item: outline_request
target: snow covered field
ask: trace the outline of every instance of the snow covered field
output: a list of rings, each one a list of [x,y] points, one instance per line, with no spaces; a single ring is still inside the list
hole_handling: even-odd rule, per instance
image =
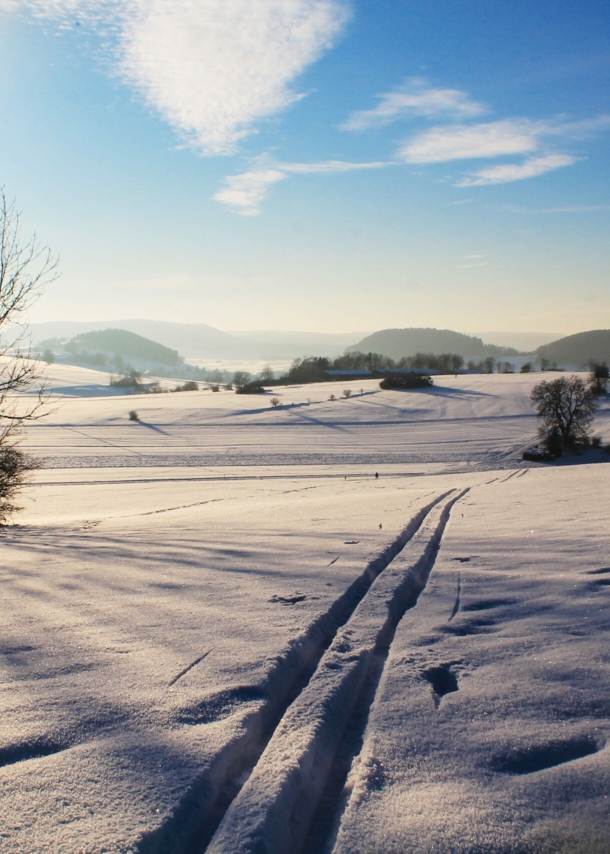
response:
[[[47,462],[28,490],[17,525],[2,530],[0,794],[0,852],[108,853],[195,852],[493,854],[606,854],[610,849],[609,675],[610,495],[606,462],[544,466],[522,462],[520,451],[535,439],[528,391],[541,375],[441,377],[431,391],[382,393],[374,381],[290,387],[262,397],[208,391],[135,397],[107,396],[96,372],[51,366],[54,387],[71,390],[50,416],[29,430],[25,446]],[[595,431],[610,440],[610,408],[604,404]],[[271,409],[269,397],[281,397],[283,408]],[[128,421],[129,409],[137,409],[141,421]]]

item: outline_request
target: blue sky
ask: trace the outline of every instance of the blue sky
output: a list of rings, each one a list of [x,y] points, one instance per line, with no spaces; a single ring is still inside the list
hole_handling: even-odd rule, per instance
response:
[[[393,326],[432,326],[466,331],[509,330],[569,333],[610,326],[609,275],[610,5],[592,0],[351,0],[0,0],[0,182],[23,212],[24,224],[60,253],[62,276],[32,310],[31,320],[148,318],[205,323],[224,329],[301,329],[325,331],[366,331]]]

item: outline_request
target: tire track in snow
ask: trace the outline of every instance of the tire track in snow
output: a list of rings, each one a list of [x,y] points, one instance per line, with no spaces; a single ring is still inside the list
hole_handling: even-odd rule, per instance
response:
[[[212,762],[193,783],[173,812],[158,829],[145,835],[136,847],[138,854],[193,854],[204,851],[244,780],[255,766],[285,714],[319,668],[320,661],[340,630],[350,619],[376,580],[418,532],[436,506],[456,491],[450,490],[434,497],[416,513],[395,539],[371,561],[340,597],[309,628],[305,634],[293,640],[285,653],[280,656],[262,685],[238,686],[237,691],[250,691],[257,699],[241,713],[240,722],[233,736],[219,751]],[[240,850],[237,846],[228,846],[231,853]]]
[[[369,712],[397,626],[407,609],[415,605],[434,565],[451,508],[466,493],[467,489],[437,502],[398,559],[390,565],[361,600],[350,619],[336,635],[307,684],[283,717],[251,775],[227,811],[207,849],[203,845],[195,850],[215,854],[294,854],[301,851],[320,852],[330,832],[351,759],[359,751]]]

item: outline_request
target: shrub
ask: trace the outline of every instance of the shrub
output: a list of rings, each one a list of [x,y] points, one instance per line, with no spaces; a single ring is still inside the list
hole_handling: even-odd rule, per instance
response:
[[[526,362],[528,363],[523,364],[520,369],[520,373],[528,373],[532,371],[533,369],[533,364],[530,362]]]
[[[384,378],[380,383],[380,388],[385,389],[411,389],[431,387],[433,384],[432,378],[428,375],[417,374],[413,372],[404,374],[391,374]]]
[[[258,394],[265,393],[265,389],[261,380],[257,380],[238,386],[236,389],[236,394]]]
[[[139,421],[139,415],[137,411],[135,410],[131,410],[128,415],[130,421]]]
[[[141,385],[137,377],[129,376],[123,376],[118,379],[112,378],[110,384],[112,387],[121,388],[140,389]]]
[[[554,429],[548,434],[543,436],[542,439],[541,444],[543,448],[555,457],[560,458],[563,454],[563,445],[559,431]]]
[[[591,446],[594,448],[598,449],[602,447],[602,437],[597,435],[592,437],[591,438]]]
[[[329,401],[335,401],[337,399],[335,395],[335,394],[330,393],[332,394],[329,397]]]
[[[347,399],[348,399],[351,397],[352,393],[351,389],[348,388],[343,390],[343,397]]]
[[[220,389],[218,385],[212,385],[211,387],[211,391],[214,392],[219,392],[220,390]]]
[[[601,395],[606,393],[610,375],[608,367],[606,363],[591,363],[591,372],[589,376],[589,386],[592,393],[596,395]]]
[[[14,446],[0,446],[0,525],[4,525],[12,514],[21,508],[15,504],[15,499],[28,478],[30,472],[41,467],[40,462],[26,454]]]
[[[197,391],[199,388],[198,383],[194,381],[186,381],[184,384],[176,386],[173,390],[174,392]]]
[[[275,397],[271,398],[270,403],[271,407],[276,408],[281,406],[281,401],[278,397]]]

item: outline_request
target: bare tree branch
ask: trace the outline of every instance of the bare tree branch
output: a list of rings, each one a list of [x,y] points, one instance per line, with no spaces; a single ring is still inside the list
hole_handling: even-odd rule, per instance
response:
[[[23,241],[20,214],[14,202],[8,203],[3,187],[0,191],[0,524],[4,523],[10,514],[18,509],[13,500],[29,474],[38,464],[17,447],[25,424],[39,419],[47,412],[48,388],[38,362],[31,358],[24,315],[44,291],[45,287],[59,278],[58,259],[47,246],[40,245],[35,233],[29,240]]]

